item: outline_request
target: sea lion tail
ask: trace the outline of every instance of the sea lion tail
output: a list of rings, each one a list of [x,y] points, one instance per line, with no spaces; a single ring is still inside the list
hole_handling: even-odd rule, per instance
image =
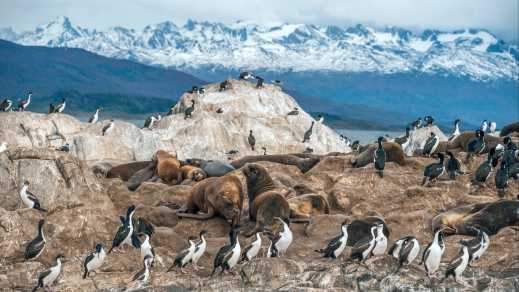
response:
[[[422,181],[422,184],[420,185],[424,186],[427,182],[428,178],[427,180],[427,177],[424,177]]]

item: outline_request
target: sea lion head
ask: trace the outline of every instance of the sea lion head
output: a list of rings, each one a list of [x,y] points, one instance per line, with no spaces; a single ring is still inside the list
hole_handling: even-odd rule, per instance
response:
[[[231,226],[235,226],[240,223],[241,210],[240,205],[241,204],[239,196],[235,196],[230,192],[226,191],[222,193],[221,199],[220,199],[215,202],[216,206],[215,205],[216,209],[220,211],[223,216],[231,225]]]
[[[242,168],[242,172],[246,178],[248,186],[252,186],[257,184],[257,183],[262,181],[264,178],[266,173],[266,169],[263,167],[257,164],[252,163],[248,163]]]
[[[194,169],[196,170],[193,170],[192,180],[197,182],[202,180],[206,178],[207,176],[205,172],[203,170],[199,169]]]

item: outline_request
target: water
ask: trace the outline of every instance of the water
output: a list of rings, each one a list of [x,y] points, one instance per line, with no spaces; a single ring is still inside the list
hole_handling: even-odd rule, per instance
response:
[[[379,136],[383,136],[388,135],[393,138],[401,136],[405,134],[405,132],[390,131],[368,130],[363,130],[343,129],[335,129],[338,133],[346,136],[352,141],[359,140],[361,144],[366,144],[375,142]]]

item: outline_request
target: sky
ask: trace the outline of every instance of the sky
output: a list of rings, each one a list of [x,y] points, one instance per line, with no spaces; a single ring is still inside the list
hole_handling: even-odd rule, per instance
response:
[[[37,25],[44,24],[59,16],[68,16],[73,24],[89,28],[104,29],[114,26],[141,29],[147,25],[169,20],[181,25],[188,19],[215,21],[227,23],[243,20],[264,23],[278,22],[320,24],[351,25],[359,23],[376,26],[398,26],[414,30],[421,30],[427,28],[446,30],[465,28],[485,28],[508,41],[518,42],[519,36],[519,0],[343,0],[199,0],[15,0],[0,0],[0,27],[11,27],[18,31],[34,29]]]

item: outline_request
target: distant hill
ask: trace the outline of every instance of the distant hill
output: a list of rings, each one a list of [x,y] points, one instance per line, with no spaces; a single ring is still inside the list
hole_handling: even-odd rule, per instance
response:
[[[200,85],[206,83],[191,75],[176,70],[154,67],[136,63],[132,61],[112,59],[88,52],[82,49],[22,46],[0,39],[0,97],[9,96],[16,100],[25,94],[28,89],[33,90],[35,97],[42,96],[49,96],[61,91],[74,91],[80,94],[113,94],[167,99],[171,100],[179,98],[182,93],[193,85]]]

